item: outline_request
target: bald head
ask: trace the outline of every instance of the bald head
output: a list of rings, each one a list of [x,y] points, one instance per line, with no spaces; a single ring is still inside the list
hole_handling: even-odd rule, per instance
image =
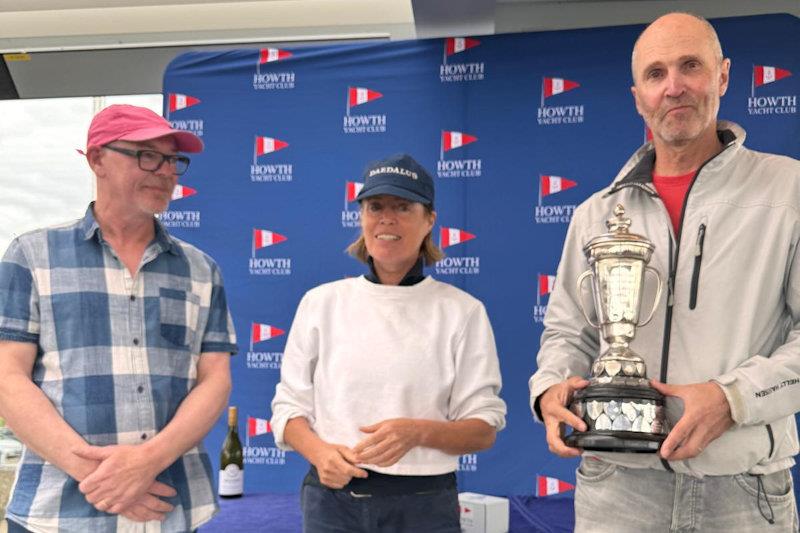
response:
[[[681,12],[675,12],[661,16],[645,28],[639,36],[634,44],[631,61],[631,65],[633,81],[637,83],[637,71],[641,71],[643,65],[639,64],[640,51],[662,45],[668,40],[681,39],[696,39],[698,47],[708,47],[719,65],[724,60],[720,42],[716,32],[712,25],[703,17],[691,13]]]

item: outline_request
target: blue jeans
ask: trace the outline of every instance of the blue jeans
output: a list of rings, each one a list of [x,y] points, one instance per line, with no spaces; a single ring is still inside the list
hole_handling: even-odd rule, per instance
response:
[[[385,496],[355,496],[348,491],[332,489],[306,484],[301,489],[301,503],[304,533],[461,533],[457,489],[443,489],[412,494]]]
[[[798,518],[791,475],[789,469],[762,476],[743,474],[728,476],[708,476],[700,479],[683,474],[647,469],[631,469],[611,464],[595,458],[584,458],[577,472],[577,483],[575,497],[575,531],[580,533],[701,532],[772,533],[797,532]]]

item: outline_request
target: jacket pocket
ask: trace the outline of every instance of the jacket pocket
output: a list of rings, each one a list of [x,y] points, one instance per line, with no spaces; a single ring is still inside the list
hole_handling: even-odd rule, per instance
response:
[[[767,458],[771,458],[774,452],[775,446],[775,442],[773,430],[771,424],[768,424],[765,426],[767,431],[769,439],[769,452]]]
[[[694,310],[697,304],[700,272],[702,263],[704,243],[706,232],[706,223],[702,222],[698,229],[694,258],[694,264],[691,281],[690,290],[689,309]]]
[[[200,307],[200,296],[191,292],[167,288],[160,288],[159,295],[160,332],[162,337],[173,345],[188,348],[192,346],[195,336]]]

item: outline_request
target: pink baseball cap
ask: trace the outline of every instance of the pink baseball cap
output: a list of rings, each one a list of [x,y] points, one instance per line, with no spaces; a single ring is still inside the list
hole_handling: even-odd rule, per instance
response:
[[[121,140],[137,142],[150,140],[167,136],[172,136],[176,141],[178,151],[192,153],[202,152],[204,146],[201,139],[189,131],[173,129],[168,121],[151,110],[143,107],[121,104],[115,104],[105,108],[95,115],[90,125],[87,136],[87,150],[93,146],[102,146],[117,140]]]

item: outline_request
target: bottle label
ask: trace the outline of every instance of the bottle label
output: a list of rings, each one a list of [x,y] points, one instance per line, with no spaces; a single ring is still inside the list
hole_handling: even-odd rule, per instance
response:
[[[233,496],[243,494],[243,484],[244,478],[243,471],[237,464],[229,464],[222,470],[220,470],[219,481],[219,488],[218,493],[223,496]]]

